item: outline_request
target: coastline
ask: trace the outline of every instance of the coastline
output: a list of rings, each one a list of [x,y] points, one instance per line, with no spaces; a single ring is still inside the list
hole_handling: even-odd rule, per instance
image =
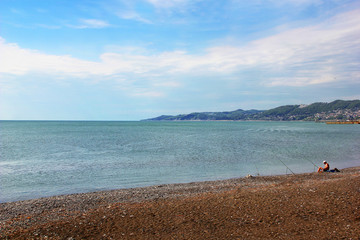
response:
[[[170,238],[185,239],[192,238],[203,239],[282,238],[303,238],[310,235],[325,238],[360,237],[360,167],[344,168],[340,173],[308,173],[292,175],[262,176],[213,181],[178,184],[169,184],[140,188],[125,189],[57,196],[16,202],[0,203],[0,239],[22,239],[32,238],[39,239],[89,238],[118,239],[145,239]]]

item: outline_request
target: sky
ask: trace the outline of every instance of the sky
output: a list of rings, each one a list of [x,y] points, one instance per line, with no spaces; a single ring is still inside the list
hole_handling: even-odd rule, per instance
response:
[[[164,115],[186,114],[192,112],[246,110],[253,109],[264,110],[283,105],[333,101],[339,99],[347,100],[360,99],[360,1],[354,0],[150,0],[0,0],[0,120],[139,120]]]

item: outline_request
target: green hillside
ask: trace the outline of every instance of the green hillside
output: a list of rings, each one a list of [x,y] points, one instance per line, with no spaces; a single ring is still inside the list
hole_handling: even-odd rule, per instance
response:
[[[360,100],[345,101],[343,100],[337,100],[330,103],[323,103],[321,102],[308,105],[287,105],[268,110],[245,110],[239,109],[234,111],[224,112],[198,112],[173,116],[167,115],[163,115],[155,118],[147,119],[147,121],[192,121],[201,120],[205,121],[218,120],[260,120],[283,121],[303,120],[307,121],[320,120],[327,120],[340,119],[344,120],[349,119],[360,119]]]

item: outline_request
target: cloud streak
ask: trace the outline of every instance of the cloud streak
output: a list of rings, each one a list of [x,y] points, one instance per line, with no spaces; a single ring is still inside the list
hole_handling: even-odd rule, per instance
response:
[[[110,24],[105,21],[97,19],[80,19],[79,22],[81,22],[77,25],[69,25],[70,27],[75,28],[81,29],[92,28],[105,28],[110,26]]]
[[[139,14],[134,11],[125,11],[127,12],[123,12],[117,13],[117,16],[123,19],[127,20],[131,20],[136,21],[147,24],[151,24],[153,23],[149,20],[145,18],[144,18]]]
[[[119,75],[134,74],[144,77],[155,76],[166,79],[166,77],[175,75],[228,74],[249,70],[262,71],[266,76],[262,81],[265,86],[302,86],[341,81],[358,81],[360,65],[360,23],[360,10],[354,10],[349,12],[345,12],[314,26],[292,29],[264,38],[256,40],[242,46],[226,45],[220,45],[204,49],[203,54],[194,55],[184,51],[172,51],[149,55],[126,53],[105,53],[100,56],[98,61],[87,61],[67,56],[61,56],[51,55],[28,49],[24,49],[13,43],[8,43],[0,37],[0,73],[15,75],[22,75],[34,73],[40,73],[54,75],[64,75],[85,78],[92,76],[105,76],[109,77]],[[101,28],[109,25],[99,20],[88,19],[82,21],[84,27]],[[161,2],[152,1],[153,5]],[[157,93],[150,93],[150,95],[160,95]]]
[[[188,4],[189,0],[169,0],[165,1],[161,0],[145,0],[157,8],[165,9],[177,7],[184,6],[187,4]]]

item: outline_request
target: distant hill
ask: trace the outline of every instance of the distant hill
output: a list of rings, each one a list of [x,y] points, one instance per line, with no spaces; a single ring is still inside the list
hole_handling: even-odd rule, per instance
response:
[[[330,103],[323,103],[321,102],[308,105],[287,105],[268,110],[245,110],[239,109],[234,111],[224,112],[198,112],[173,116],[168,115],[164,115],[154,118],[144,120],[147,121],[195,121],[200,120],[204,121],[225,120],[235,121],[240,120],[258,120],[281,121],[292,121],[296,120],[311,121],[332,120],[336,119],[343,120],[347,120],[360,119],[360,100],[345,101],[343,100],[337,100]]]

